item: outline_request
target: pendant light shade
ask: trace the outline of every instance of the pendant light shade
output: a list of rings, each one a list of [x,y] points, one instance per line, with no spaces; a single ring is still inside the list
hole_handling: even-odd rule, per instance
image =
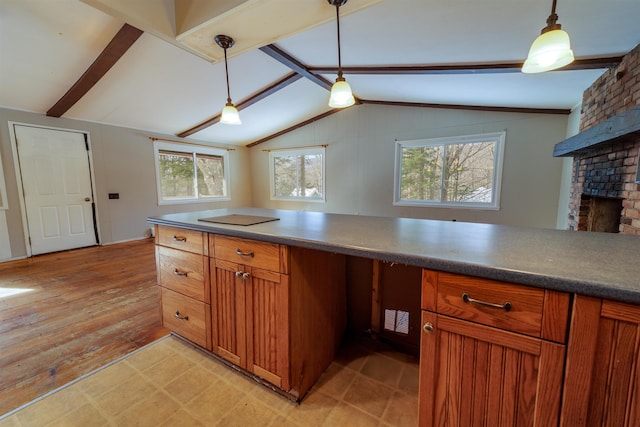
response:
[[[355,102],[355,100],[350,86],[343,77],[339,77],[333,85],[331,90],[329,102],[329,106],[333,108],[341,108],[353,105]]]
[[[341,65],[340,27],[339,20],[339,7],[346,4],[347,0],[328,0],[328,3],[336,7],[337,36],[338,42],[338,75],[335,82],[332,87],[328,105],[333,108],[342,108],[350,106],[356,103],[350,86],[346,81],[343,76]]]
[[[557,0],[553,0],[552,11],[547,20],[547,26],[541,30],[541,35],[536,38],[531,47],[527,58],[522,68],[522,72],[527,73],[538,73],[553,70],[569,64],[574,61],[574,56],[570,46],[570,42],[568,34],[561,29],[561,25],[557,23],[558,16],[555,12]]]
[[[236,107],[231,103],[227,103],[223,108],[221,114],[220,123],[233,125],[237,125],[241,124],[239,113]]]
[[[215,35],[214,40],[220,47],[224,49],[225,68],[227,91],[228,96],[226,105],[223,107],[220,118],[220,123],[232,125],[240,125],[241,122],[238,110],[233,104],[230,95],[229,77],[227,57],[227,49],[233,46],[235,42],[231,37],[224,35]]]

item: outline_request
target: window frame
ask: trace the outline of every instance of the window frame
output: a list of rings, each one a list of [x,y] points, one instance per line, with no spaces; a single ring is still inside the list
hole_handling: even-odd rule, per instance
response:
[[[173,143],[156,140],[154,143],[154,161],[156,181],[157,201],[159,205],[169,205],[193,203],[207,203],[231,200],[230,193],[229,168],[229,161],[228,150],[210,147]],[[196,154],[219,156],[223,158],[224,177],[223,196],[198,197],[198,189],[197,176],[195,173],[193,185],[195,197],[189,198],[170,199],[166,200],[162,198],[162,194],[160,170],[160,151],[169,151],[192,156],[195,171],[195,158]]]
[[[420,139],[414,140],[396,141],[395,148],[394,189],[393,206],[437,207],[488,210],[500,210],[500,203],[501,187],[506,131],[471,135]],[[401,199],[402,152],[403,148],[428,147],[439,146],[444,147],[448,145],[480,143],[481,142],[495,142],[494,166],[492,177],[492,202],[488,203],[482,202],[461,202],[434,200],[409,200]]]
[[[308,147],[273,150],[269,151],[269,165],[270,187],[270,200],[321,203],[326,203],[326,151],[324,146],[319,147]],[[274,159],[276,156],[280,157],[296,155],[301,155],[299,154],[307,155],[322,154],[322,163],[321,167],[322,171],[322,198],[315,198],[303,196],[279,196],[275,194],[276,187],[275,184],[275,168]]]

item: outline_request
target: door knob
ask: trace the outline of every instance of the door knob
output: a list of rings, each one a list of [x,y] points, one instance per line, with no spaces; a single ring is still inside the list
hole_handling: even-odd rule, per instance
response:
[[[87,197],[86,196],[84,200],[87,202],[90,202],[91,200],[91,198]]]

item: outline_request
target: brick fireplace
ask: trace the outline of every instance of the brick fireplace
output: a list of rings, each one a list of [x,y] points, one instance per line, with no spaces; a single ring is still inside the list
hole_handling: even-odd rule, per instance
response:
[[[554,156],[570,156],[574,157],[569,211],[569,229],[580,231],[601,231],[640,235],[640,188],[638,172],[638,159],[640,148],[640,44],[624,57],[618,67],[608,70],[584,92],[581,114],[580,133],[556,145]]]

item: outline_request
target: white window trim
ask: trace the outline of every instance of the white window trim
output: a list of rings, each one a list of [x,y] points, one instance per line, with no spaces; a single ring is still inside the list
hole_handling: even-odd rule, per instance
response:
[[[200,146],[193,146],[185,144],[170,143],[156,140],[154,143],[154,160],[156,176],[156,188],[158,205],[168,205],[194,203],[207,203],[230,200],[229,164],[228,151],[223,149],[219,149]],[[162,200],[159,154],[161,150],[173,151],[188,154],[204,154],[218,156],[223,156],[224,178],[225,184],[224,189],[225,195],[218,197],[173,199],[171,200]],[[194,181],[194,186],[197,184]]]
[[[314,147],[312,148],[299,148],[291,149],[273,150],[269,152],[269,164],[270,186],[270,199],[273,200],[301,202],[322,203],[326,203],[326,178],[325,173],[326,155],[326,151],[324,147]],[[322,154],[322,198],[317,198],[293,196],[275,196],[275,179],[274,156],[283,156],[303,154],[307,155],[318,154]]]
[[[399,206],[435,207],[446,208],[474,209],[485,210],[500,210],[500,200],[505,141],[506,137],[506,131],[491,133],[450,137],[433,138],[416,140],[396,141],[395,156],[394,183],[394,193],[393,206]],[[454,144],[484,142],[491,140],[496,141],[496,149],[494,159],[494,167],[492,180],[494,184],[492,195],[493,202],[489,203],[427,201],[412,201],[400,199],[401,192],[400,189],[401,182],[400,175],[401,171],[402,149],[406,147],[438,146]]]
[[[8,203],[6,189],[4,174],[2,163],[2,158],[0,154],[0,210],[8,210]]]

